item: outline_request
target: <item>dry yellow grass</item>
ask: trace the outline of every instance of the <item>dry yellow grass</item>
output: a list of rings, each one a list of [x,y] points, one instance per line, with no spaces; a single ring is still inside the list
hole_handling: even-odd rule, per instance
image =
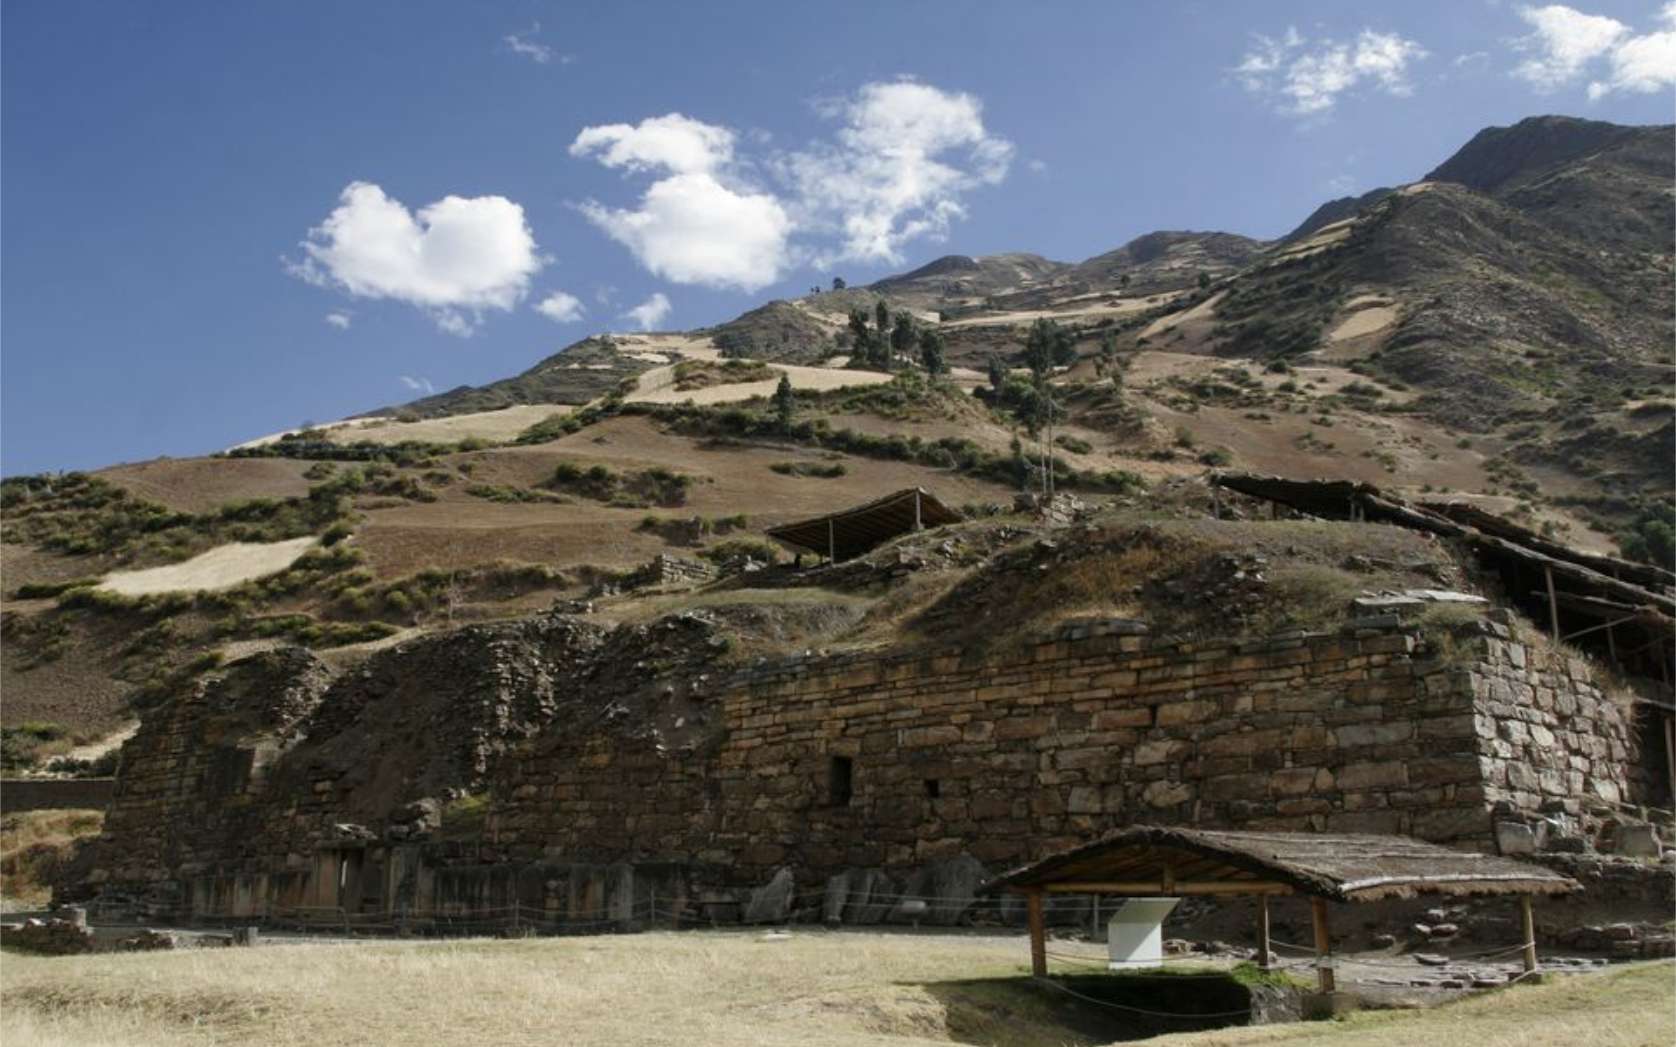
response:
[[[1055,1023],[1057,1010],[1037,995],[970,981],[1021,975],[1022,939],[801,931],[779,940],[754,932],[706,932],[530,941],[277,945],[251,950],[47,959],[8,955],[0,972],[0,1038],[9,1045],[316,1044],[676,1045],[733,1044],[1089,1043],[1088,1035]],[[1518,989],[1432,1011],[1365,1015],[1340,1023],[1234,1030],[1169,1037],[1171,1044],[1318,1042],[1375,1045],[1411,1044],[1544,1047],[1582,1043],[1633,1045],[1670,1042],[1671,967],[1651,966]]]

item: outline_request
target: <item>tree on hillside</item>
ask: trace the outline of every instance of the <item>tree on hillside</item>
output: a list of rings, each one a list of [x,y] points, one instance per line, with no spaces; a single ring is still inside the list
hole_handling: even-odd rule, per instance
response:
[[[880,333],[881,337],[891,329],[891,312],[886,302],[882,299],[875,304],[875,320],[877,329]]]
[[[1200,289],[1207,289],[1211,283],[1211,279],[1208,273],[1202,271],[1198,273],[1197,284]]]
[[[927,327],[919,334],[919,346],[921,362],[927,372],[933,376],[947,373],[948,367],[945,358],[945,350],[943,338],[937,330]]]
[[[796,407],[795,394],[787,373],[782,371],[773,399],[773,408],[777,423],[782,432],[790,430]]]
[[[1116,336],[1107,331],[1099,341],[1095,364],[1097,374],[1103,376],[1114,367],[1116,360]]]
[[[906,312],[900,312],[896,315],[894,328],[891,332],[890,337],[891,347],[894,355],[902,357],[911,357],[918,338],[912,315]]]
[[[852,343],[852,356],[856,359],[865,362],[870,361],[873,355],[871,348],[873,337],[866,312],[860,309],[852,309],[849,315],[848,322]]]
[[[1029,330],[1023,354],[1024,361],[1031,371],[1035,395],[1029,404],[1030,416],[1024,419],[1033,430],[1042,432],[1041,457],[1043,472],[1043,494],[1051,498],[1054,492],[1054,474],[1051,454],[1053,422],[1058,411],[1048,379],[1054,365],[1076,359],[1075,349],[1069,334],[1055,322],[1044,318],[1038,318]]]
[[[1070,335],[1054,321],[1039,317],[1032,326],[1027,336],[1023,357],[1026,365],[1038,380],[1044,380],[1053,367],[1075,362],[1076,354]]]
[[[831,290],[836,291],[842,290],[847,287],[847,283],[842,277],[834,276],[831,282]]]
[[[999,356],[995,354],[991,354],[988,359],[987,366],[987,378],[993,390],[998,393],[1006,383],[1008,371],[1005,365]]]

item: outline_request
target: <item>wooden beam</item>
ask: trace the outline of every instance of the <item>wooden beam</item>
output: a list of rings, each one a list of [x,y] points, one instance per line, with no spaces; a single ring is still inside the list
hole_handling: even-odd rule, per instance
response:
[[[1667,770],[1672,798],[1676,801],[1676,715],[1662,713],[1663,735],[1667,760]]]
[[[1271,925],[1268,895],[1259,895],[1258,904],[1258,965],[1265,970],[1269,969],[1272,963],[1271,948]]]
[[[1552,637],[1557,641],[1561,641],[1562,637],[1558,619],[1556,594],[1552,566],[1544,566],[1544,572],[1550,615]]]
[[[1049,893],[1098,893],[1145,896],[1160,895],[1200,896],[1206,895],[1273,894],[1291,894],[1293,889],[1288,885],[1266,881],[1173,882],[1168,884],[1162,881],[1068,881],[1045,884],[1039,889]]]
[[[1030,892],[1026,895],[1030,941],[1032,974],[1037,977],[1046,977],[1047,971],[1045,940],[1044,894],[1039,888]]]
[[[1330,965],[1331,951],[1330,935],[1328,923],[1327,903],[1325,899],[1317,897],[1312,899],[1312,910],[1315,945],[1317,956],[1320,991],[1324,994],[1329,994],[1335,991],[1335,982],[1334,973]]]
[[[1524,970],[1528,973],[1538,971],[1538,964],[1535,940],[1535,928],[1531,896],[1527,894],[1520,897],[1523,934],[1523,960]]]

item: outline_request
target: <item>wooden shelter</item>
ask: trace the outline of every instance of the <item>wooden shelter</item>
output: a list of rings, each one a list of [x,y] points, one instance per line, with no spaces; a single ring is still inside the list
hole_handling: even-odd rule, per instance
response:
[[[1219,474],[1212,478],[1213,487],[1239,492],[1312,517],[1391,523],[1459,541],[1500,578],[1508,596],[1558,639],[1588,649],[1621,671],[1647,679],[1652,693],[1638,693],[1648,753],[1662,751],[1665,783],[1676,801],[1676,573],[1656,565],[1639,563],[1571,548],[1510,520],[1457,500],[1411,503],[1365,482],[1302,480],[1244,474]]]
[[[964,517],[921,488],[915,487],[898,491],[862,505],[814,518],[766,529],[768,536],[794,549],[814,552],[834,562],[859,555],[899,535],[924,528],[959,522]]]
[[[1033,974],[1046,976],[1044,901],[1047,894],[1088,894],[1142,897],[1251,895],[1259,898],[1259,962],[1267,968],[1271,962],[1267,898],[1278,895],[1308,895],[1312,902],[1316,951],[1322,992],[1334,990],[1328,922],[1328,902],[1355,903],[1423,895],[1462,896],[1517,895],[1522,902],[1525,970],[1537,970],[1531,896],[1569,893],[1581,889],[1575,881],[1546,868],[1496,856],[1454,850],[1402,836],[1358,834],[1275,833],[1136,826],[993,878],[983,887],[984,892],[1011,891],[1027,900]]]

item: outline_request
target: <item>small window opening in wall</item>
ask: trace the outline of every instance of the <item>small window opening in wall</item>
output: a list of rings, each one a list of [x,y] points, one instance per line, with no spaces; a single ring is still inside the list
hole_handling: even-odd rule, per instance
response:
[[[935,799],[940,797],[940,783],[939,779],[929,778],[923,781],[925,796],[928,798]]]
[[[829,801],[832,806],[846,806],[850,804],[853,794],[853,760],[846,756],[833,756],[830,761],[829,776]]]

